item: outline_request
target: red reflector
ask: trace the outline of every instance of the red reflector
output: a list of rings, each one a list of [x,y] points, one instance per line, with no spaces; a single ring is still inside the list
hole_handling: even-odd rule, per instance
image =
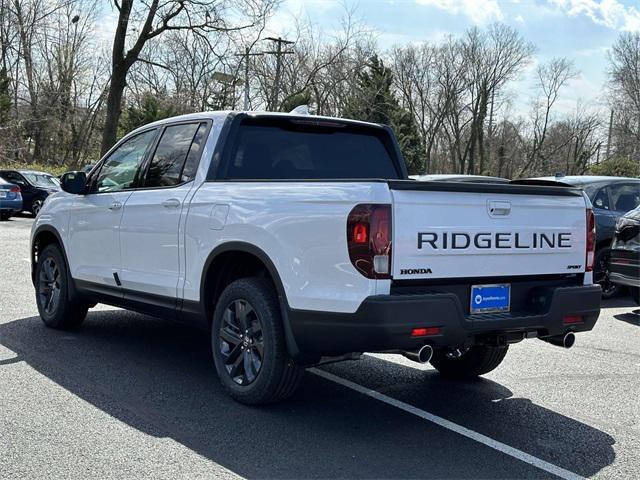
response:
[[[585,270],[587,272],[593,271],[595,255],[596,226],[595,221],[595,217],[592,209],[586,209],[586,247]]]
[[[367,243],[368,239],[368,231],[367,224],[362,223],[358,223],[354,225],[353,232],[353,242],[361,244]]]
[[[583,323],[584,320],[582,316],[578,315],[568,315],[563,318],[563,324],[570,324]]]
[[[417,328],[413,329],[411,335],[412,337],[427,336],[432,336],[440,334],[440,327],[429,327],[427,328]]]
[[[20,193],[21,191],[20,187],[18,186],[12,186],[9,191],[13,193]]]

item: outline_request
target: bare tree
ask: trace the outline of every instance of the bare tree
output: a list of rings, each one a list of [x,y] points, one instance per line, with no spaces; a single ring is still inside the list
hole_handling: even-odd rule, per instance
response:
[[[609,72],[612,108],[615,113],[615,155],[632,157],[640,160],[640,33],[622,33],[609,52]]]
[[[483,173],[485,160],[485,147],[484,134],[490,101],[510,80],[514,79],[526,64],[528,64],[535,49],[533,45],[525,40],[516,30],[503,24],[494,24],[484,33],[476,28],[469,30],[463,42],[463,53],[470,67],[469,71],[470,97],[469,108],[472,119],[470,125],[469,139],[467,143],[468,164],[467,173]],[[479,156],[479,164],[476,168],[476,148]]]
[[[355,85],[355,71],[364,66],[373,49],[368,31],[355,20],[352,10],[345,10],[340,31],[328,37],[317,25],[296,19],[294,32],[286,32],[287,37],[293,39],[294,43],[291,47],[293,54],[282,59],[279,91],[283,94],[277,105],[273,105],[274,78],[277,67],[277,60],[274,55],[265,55],[257,58],[254,64],[254,70],[259,98],[254,99],[259,105],[276,110],[286,110],[296,106],[300,103],[313,103],[316,113],[340,115],[342,108],[346,102],[345,98],[351,94]]]
[[[533,111],[533,141],[527,162],[521,170],[521,174],[531,167],[538,168],[542,171],[548,173],[548,155],[545,155],[544,150],[552,110],[558,98],[560,91],[571,79],[575,78],[578,74],[574,67],[573,62],[565,58],[555,58],[537,68],[536,86],[540,92],[539,96],[534,100]]]
[[[134,9],[134,0],[114,0],[114,4],[119,13],[117,28],[114,37],[112,53],[112,69],[106,107],[106,116],[102,139],[102,153],[106,152],[116,141],[118,123],[121,113],[122,98],[130,69],[137,62],[152,62],[141,56],[144,48],[167,31],[189,30],[198,35],[230,32],[252,27],[264,20],[274,4],[273,0],[246,0],[235,2],[231,0],[180,0],[169,2],[162,2],[158,0],[142,1]],[[229,23],[230,11],[243,18],[239,23]],[[134,30],[139,31],[132,44],[127,49],[127,36],[132,34]]]

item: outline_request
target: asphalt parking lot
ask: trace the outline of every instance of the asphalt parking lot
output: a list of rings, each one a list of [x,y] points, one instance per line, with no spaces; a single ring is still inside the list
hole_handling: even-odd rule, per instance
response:
[[[47,330],[38,318],[29,273],[28,235],[32,219],[20,216],[0,226],[0,478],[298,478],[640,478],[640,312],[627,296],[606,302],[595,331],[578,335],[575,347],[567,351],[533,339],[512,346],[503,365],[483,379],[461,383],[442,380],[433,369],[394,355],[366,355],[363,360],[325,366],[307,373],[296,397],[275,407],[252,408],[236,404],[224,394],[215,377],[206,333],[157,319],[102,306],[93,309],[81,329],[72,333]]]

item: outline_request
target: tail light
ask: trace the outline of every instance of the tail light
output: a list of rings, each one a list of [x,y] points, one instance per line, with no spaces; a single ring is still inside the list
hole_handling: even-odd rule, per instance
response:
[[[13,193],[20,193],[21,191],[20,187],[18,186],[12,186],[9,191]]]
[[[347,240],[349,256],[352,264],[365,277],[375,279],[390,279],[391,257],[391,205],[361,204],[353,208],[348,217],[347,224]]]
[[[594,262],[595,256],[595,250],[596,230],[595,219],[594,214],[592,209],[586,209],[586,247],[585,270],[587,272],[593,271]]]

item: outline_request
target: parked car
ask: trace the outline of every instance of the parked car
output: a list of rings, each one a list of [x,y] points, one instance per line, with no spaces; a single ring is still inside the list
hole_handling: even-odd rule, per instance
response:
[[[39,315],[47,326],[61,329],[78,327],[96,301],[198,324],[210,333],[214,365],[224,388],[234,399],[251,405],[272,402],[291,396],[299,383],[303,368],[325,362],[356,358],[363,352],[398,352],[419,363],[431,362],[442,375],[454,378],[476,377],[499,367],[511,344],[533,337],[567,348],[575,342],[575,333],[592,330],[600,313],[601,287],[592,283],[595,226],[588,200],[578,188],[463,182],[418,182],[410,180],[394,134],[389,127],[339,118],[266,113],[207,112],[160,120],[130,133],[112,148],[88,176],[82,171],[63,175],[63,191],[49,198],[31,229],[32,278]]]
[[[495,177],[478,175],[443,174],[442,174],[429,174],[425,175],[414,175],[410,176],[411,179],[419,181],[448,181],[461,182],[484,183],[509,183],[509,179],[499,177]]]
[[[8,182],[0,178],[0,221],[6,220],[16,213],[22,211],[23,205],[21,190],[19,186]]]
[[[22,211],[30,211],[33,215],[37,215],[48,196],[52,193],[60,191],[60,181],[54,176],[45,172],[26,170],[0,170],[0,177],[6,181],[15,184],[19,186],[21,190],[23,201]]]
[[[550,181],[578,187],[584,190],[591,200],[596,220],[596,229],[597,233],[596,244],[595,281],[601,285],[604,298],[610,298],[618,294],[621,289],[620,285],[612,282],[610,278],[609,265],[609,260],[611,252],[611,243],[615,233],[616,223],[621,216],[634,209],[640,205],[640,179],[636,178],[597,176],[558,176],[554,177],[542,177],[538,180]]]
[[[639,306],[640,304],[640,206],[624,215],[617,221],[615,234],[611,246],[611,254],[609,263],[610,279],[615,284],[628,287],[632,297]]]

